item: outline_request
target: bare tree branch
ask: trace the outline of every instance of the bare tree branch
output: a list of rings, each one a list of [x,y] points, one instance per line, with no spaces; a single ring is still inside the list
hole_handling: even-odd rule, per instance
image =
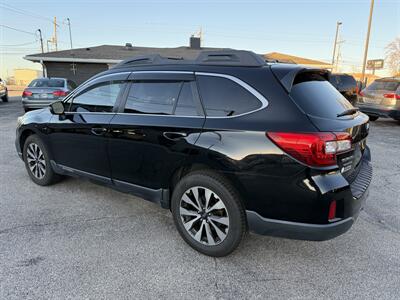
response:
[[[385,47],[386,51],[385,52],[386,56],[385,61],[386,64],[389,68],[393,76],[398,75],[400,75],[400,37],[396,37],[395,40],[390,43]]]

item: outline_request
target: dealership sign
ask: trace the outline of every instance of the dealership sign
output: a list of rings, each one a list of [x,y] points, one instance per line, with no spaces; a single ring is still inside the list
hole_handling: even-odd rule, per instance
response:
[[[367,69],[371,70],[382,69],[384,65],[384,60],[382,59],[375,59],[373,60],[368,60],[367,63]]]

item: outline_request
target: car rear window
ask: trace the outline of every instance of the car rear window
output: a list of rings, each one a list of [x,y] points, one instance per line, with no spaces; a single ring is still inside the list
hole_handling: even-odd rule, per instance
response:
[[[396,91],[400,84],[400,82],[394,81],[374,81],[371,85],[367,87],[367,90],[381,90],[392,91]]]
[[[352,104],[335,89],[325,78],[318,74],[306,73],[302,73],[297,76],[291,90],[290,95],[296,103],[306,114],[317,117],[325,118],[336,119],[337,115],[349,109],[353,108]]]
[[[35,79],[37,80],[33,80],[29,85],[29,87],[64,87],[65,81],[61,79]]]

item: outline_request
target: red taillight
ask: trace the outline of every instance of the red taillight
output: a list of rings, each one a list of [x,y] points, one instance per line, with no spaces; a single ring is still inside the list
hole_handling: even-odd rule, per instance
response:
[[[23,97],[27,97],[32,96],[33,93],[31,91],[25,90],[24,89],[22,96]]]
[[[53,92],[53,95],[58,97],[62,97],[67,95],[68,94],[64,91],[60,90],[57,90]]]
[[[398,100],[400,99],[400,95],[399,94],[391,93],[386,93],[388,94],[384,94],[384,98],[393,98]]]
[[[331,221],[335,219],[336,217],[336,209],[337,205],[336,200],[335,200],[330,203],[328,217],[328,221]]]
[[[351,149],[351,136],[347,133],[335,133],[329,132],[307,133],[296,133],[274,132],[268,132],[267,135],[279,147],[294,158],[310,166],[319,167],[333,166],[337,164],[336,157],[337,154]]]
[[[358,92],[359,96],[361,96],[363,97],[364,96],[364,92],[362,89],[360,92],[359,90],[359,94]]]

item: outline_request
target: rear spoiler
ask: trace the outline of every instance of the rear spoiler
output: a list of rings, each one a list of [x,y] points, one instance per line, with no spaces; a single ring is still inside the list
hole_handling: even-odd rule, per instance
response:
[[[299,74],[308,73],[315,73],[320,75],[329,81],[331,72],[325,69],[309,68],[301,65],[285,64],[274,64],[270,66],[274,75],[280,82],[289,94],[292,88],[295,79]]]

